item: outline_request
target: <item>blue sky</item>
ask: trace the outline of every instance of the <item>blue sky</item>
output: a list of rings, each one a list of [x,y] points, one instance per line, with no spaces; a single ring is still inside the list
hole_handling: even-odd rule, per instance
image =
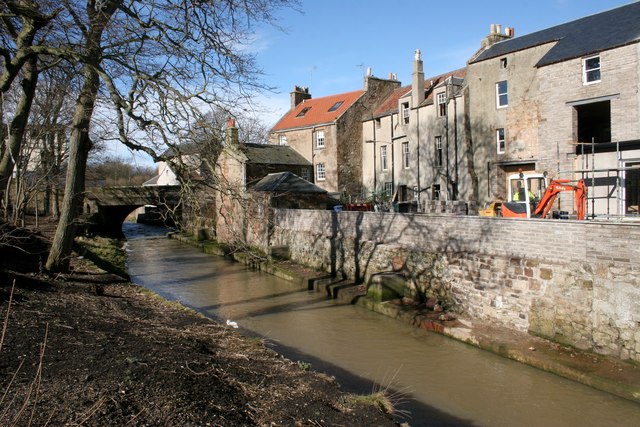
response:
[[[410,84],[413,57],[416,49],[421,49],[426,78],[463,67],[468,59],[480,46],[480,42],[489,32],[490,24],[501,24],[502,28],[514,26],[516,37],[634,2],[630,0],[494,0],[490,1],[462,0],[447,2],[420,0],[405,0],[398,2],[391,0],[300,0],[300,12],[288,9],[278,13],[277,23],[282,29],[265,26],[256,27],[256,37],[248,50],[256,55],[257,65],[264,73],[262,79],[265,84],[276,88],[277,93],[270,93],[255,100],[268,110],[258,116],[270,128],[290,107],[289,93],[295,85],[308,86],[314,98],[362,89],[364,76],[369,66],[374,76],[387,77],[392,71],[404,85]],[[134,157],[139,163],[150,164],[151,160],[145,154],[137,153]],[[121,146],[114,154],[127,156]]]
[[[278,14],[278,23],[284,31],[271,28],[259,28],[253,47],[259,66],[264,72],[265,83],[276,87],[279,93],[268,95],[262,102],[273,112],[265,116],[265,122],[270,126],[289,109],[289,93],[295,85],[308,86],[314,98],[361,89],[366,68],[371,67],[373,75],[386,78],[390,72],[396,73],[403,86],[410,83],[412,62],[415,49],[421,49],[426,77],[463,67],[466,61],[480,46],[480,41],[488,34],[491,23],[515,28],[516,37],[633,2],[629,0],[495,0],[491,1],[463,0],[448,2],[417,0],[406,0],[399,2],[388,0],[301,0],[302,13],[286,10]]]

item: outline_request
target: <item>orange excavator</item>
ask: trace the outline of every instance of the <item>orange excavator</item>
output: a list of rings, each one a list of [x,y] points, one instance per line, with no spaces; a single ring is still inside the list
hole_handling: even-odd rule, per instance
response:
[[[578,180],[574,185],[573,181],[566,179],[553,179],[547,187],[546,184],[546,179],[543,175],[537,174],[527,176],[521,174],[510,177],[511,184],[509,189],[513,194],[510,198],[511,201],[501,203],[500,210],[501,216],[506,217],[527,218],[532,217],[547,218],[550,211],[559,193],[564,192],[573,192],[575,201],[575,210],[578,220],[585,220],[586,210],[587,189],[583,180]],[[540,198],[542,191],[544,192]]]

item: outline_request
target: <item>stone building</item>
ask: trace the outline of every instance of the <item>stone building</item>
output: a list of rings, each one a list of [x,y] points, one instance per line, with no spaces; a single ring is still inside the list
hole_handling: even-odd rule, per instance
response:
[[[353,195],[361,194],[362,176],[362,119],[371,116],[372,112],[387,95],[401,85],[392,75],[389,79],[383,79],[372,76],[369,72],[365,78],[364,89],[355,91],[313,99],[307,88],[295,87],[291,95],[291,108],[271,130],[270,145],[287,145],[294,149],[312,164],[314,179],[309,176],[301,176],[331,193],[346,192]]]
[[[631,4],[516,38],[513,29],[492,25],[490,35],[483,40],[481,49],[469,60],[467,69],[468,117],[478,187],[477,196],[480,203],[506,196],[507,175],[516,172],[547,172],[551,178],[585,179],[588,187],[588,215],[624,215],[638,213],[640,166],[640,42],[640,2]],[[570,210],[573,202],[571,194],[561,194],[560,208]]]
[[[399,88],[390,94],[370,118],[363,121],[363,182],[367,193],[375,193],[376,197],[391,198],[396,202],[412,204],[406,209],[424,211],[428,201],[468,200],[473,196],[465,160],[464,114],[464,100],[462,89],[466,72],[464,68],[426,79],[423,72],[423,63],[419,49],[414,58],[411,85]]]
[[[310,178],[311,163],[290,146],[248,143],[238,142],[238,130],[233,119],[227,122],[226,143],[219,156],[216,164],[218,181],[216,195],[216,235],[224,241],[241,245],[252,245],[265,238],[265,215],[269,200],[261,194],[257,197],[250,190],[261,180],[271,174],[287,172],[297,176],[299,174]]]

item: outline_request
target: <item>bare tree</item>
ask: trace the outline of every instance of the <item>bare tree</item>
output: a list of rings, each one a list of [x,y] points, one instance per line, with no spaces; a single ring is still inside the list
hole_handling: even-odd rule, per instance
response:
[[[11,87],[15,79],[22,75],[20,85],[21,95],[15,107],[13,117],[8,123],[8,136],[2,139],[2,144],[0,148],[0,194],[4,194],[19,154],[24,134],[26,129],[39,75],[38,64],[38,57],[32,50],[35,44],[42,42],[42,36],[38,34],[55,18],[57,11],[43,12],[40,3],[29,0],[1,0],[0,5],[0,55],[2,67],[0,77],[0,94],[4,95]],[[3,113],[5,105],[3,100]],[[2,121],[6,119],[3,114]]]
[[[4,25],[17,27],[11,40],[5,37],[1,53],[5,69],[0,82],[0,91],[4,89],[31,58],[44,56],[53,60],[67,61],[79,67],[81,84],[71,125],[69,157],[64,199],[59,222],[46,269],[64,269],[73,242],[74,222],[80,212],[87,158],[92,142],[90,135],[97,138],[94,116],[96,110],[108,117],[115,127],[102,129],[101,137],[112,136],[132,149],[144,151],[156,160],[161,159],[165,147],[173,147],[189,131],[190,124],[201,117],[207,106],[235,106],[250,99],[255,90],[265,89],[258,79],[259,75],[253,56],[246,50],[255,22],[273,22],[274,10],[295,4],[296,0],[204,0],[196,2],[189,0],[61,0],[56,2],[44,0],[3,0],[0,4],[3,8]],[[37,44],[32,43],[38,34],[44,35]],[[102,113],[106,107],[111,107],[110,113]]]

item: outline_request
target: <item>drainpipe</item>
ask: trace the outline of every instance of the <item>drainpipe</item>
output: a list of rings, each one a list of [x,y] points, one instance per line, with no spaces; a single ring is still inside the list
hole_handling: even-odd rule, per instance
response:
[[[448,112],[450,85],[450,78],[448,78],[445,87],[446,102],[445,107],[445,129],[446,161],[446,172],[445,172],[447,191],[447,199],[449,202],[452,198],[449,158],[450,147],[449,138],[449,116]]]
[[[392,173],[392,197],[395,192],[395,173],[394,154],[395,148],[394,144],[393,133],[393,114],[390,115],[391,123],[391,131],[390,135],[391,137],[390,139],[392,151],[391,151]]]
[[[418,203],[417,212],[421,212],[421,194],[422,188],[421,190],[420,175],[420,134],[419,111],[419,107],[416,111],[416,121],[417,133],[416,131],[417,139],[417,185],[418,189],[417,202]]]
[[[373,138],[373,163],[374,175],[373,194],[373,204],[375,205],[376,201],[377,179],[377,168],[376,147],[377,147],[376,140],[376,131],[375,127],[376,125],[372,115]]]
[[[458,144],[457,111],[457,102],[455,93],[453,93],[454,115],[454,162],[455,160],[454,169],[454,188],[453,199],[456,200],[458,199],[459,185],[459,169],[458,148]]]

